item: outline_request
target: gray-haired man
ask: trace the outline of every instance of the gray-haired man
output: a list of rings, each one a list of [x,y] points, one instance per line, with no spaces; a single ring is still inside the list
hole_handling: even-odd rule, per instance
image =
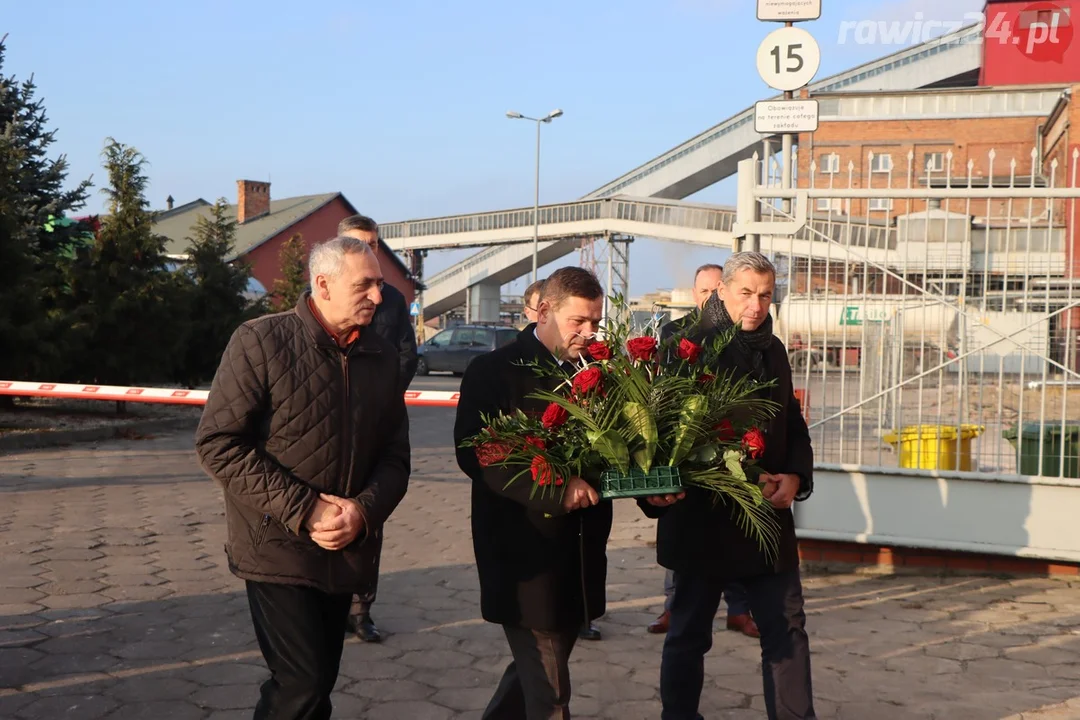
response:
[[[254,718],[326,719],[332,711],[330,696],[337,679],[351,597],[369,583],[384,524],[405,494],[410,470],[408,422],[399,382],[399,362],[393,347],[369,328],[382,297],[383,277],[377,260],[365,242],[339,236],[314,248],[309,263],[311,286],[294,309],[248,321],[234,331],[215,376],[194,443],[201,466],[223,487],[228,531],[226,550],[230,570],[245,581],[256,637],[272,676],[262,687]]]
[[[715,264],[703,264],[695,271],[693,292],[698,312],[691,312],[682,318],[667,323],[661,330],[661,342],[666,341],[677,333],[684,334],[691,329],[699,317],[700,310],[723,283],[723,266]],[[727,613],[726,626],[728,630],[737,631],[755,639],[761,636],[750,611],[749,602],[745,588],[739,582],[731,582],[725,587],[724,596],[727,603]],[[655,634],[663,634],[668,632],[670,625],[670,614],[675,588],[674,572],[669,569],[665,572],[664,589],[665,600],[663,613],[647,627],[647,632]]]
[[[736,253],[725,263],[721,287],[702,306],[701,318],[689,335],[699,344],[738,328],[718,360],[717,374],[730,372],[735,378],[748,377],[762,383],[761,397],[776,402],[781,410],[764,427],[766,442],[761,462],[763,494],[773,506],[780,529],[776,556],[768,556],[742,527],[729,505],[713,503],[701,489],[687,488],[684,499],[672,502],[657,495],[638,502],[648,516],[658,518],[657,531],[657,562],[676,573],[669,628],[662,653],[660,687],[663,720],[700,720],[699,703],[704,681],[704,657],[713,643],[713,620],[726,586],[739,581],[748,593],[749,605],[760,631],[764,701],[768,720],[816,720],[812,697],[811,663],[792,504],[807,499],[813,491],[813,453],[810,434],[793,391],[791,370],[783,343],[773,333],[769,310],[775,289],[776,267],[760,252]]]

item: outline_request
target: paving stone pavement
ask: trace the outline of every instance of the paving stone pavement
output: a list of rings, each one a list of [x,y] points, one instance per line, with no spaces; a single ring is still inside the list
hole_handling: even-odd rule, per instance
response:
[[[135,441],[110,442],[0,455],[0,718],[16,720],[236,720],[249,717],[266,672],[255,644],[242,585],[224,566],[221,494],[196,466],[190,431]],[[845,720],[1003,720],[1080,718],[1080,583],[1056,579],[806,573],[804,577],[818,717]],[[469,487],[454,465],[448,434],[453,412],[442,409],[413,409],[414,473],[410,491],[387,527],[379,594],[373,615],[387,636],[380,646],[348,641],[335,697],[335,718],[440,720],[478,718],[509,658],[501,631],[479,619],[479,597],[468,528]],[[579,643],[571,660],[575,718],[656,719],[660,713],[657,691],[662,638],[644,632],[661,607],[663,571],[654,563],[654,526],[628,501],[619,501],[610,547],[609,612],[600,622],[604,640]],[[721,629],[706,660],[705,717],[738,720],[764,717],[757,641]]]

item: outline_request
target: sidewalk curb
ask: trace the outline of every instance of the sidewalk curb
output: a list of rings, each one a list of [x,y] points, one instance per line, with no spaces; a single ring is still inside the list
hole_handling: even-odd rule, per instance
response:
[[[136,420],[99,427],[81,429],[29,432],[0,437],[0,454],[14,451],[43,448],[82,443],[104,441],[129,437],[133,434],[147,434],[185,430],[194,430],[198,423],[198,417],[143,420]]]

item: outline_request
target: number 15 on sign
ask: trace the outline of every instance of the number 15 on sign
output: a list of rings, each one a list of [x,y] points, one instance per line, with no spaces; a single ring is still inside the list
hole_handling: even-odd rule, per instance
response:
[[[757,66],[760,76],[769,86],[778,90],[789,91],[797,90],[809,83],[818,71],[820,64],[820,50],[816,41],[809,32],[795,27],[784,27],[771,32],[760,45],[757,54]]]

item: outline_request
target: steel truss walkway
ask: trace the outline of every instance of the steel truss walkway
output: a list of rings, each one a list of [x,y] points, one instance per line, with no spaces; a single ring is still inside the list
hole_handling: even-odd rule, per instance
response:
[[[540,263],[577,249],[582,238],[601,238],[616,242],[638,237],[717,247],[733,248],[736,209],[723,206],[620,196],[540,207]],[[453,295],[463,296],[469,287],[482,284],[493,286],[496,300],[500,286],[528,273],[531,268],[532,234],[532,208],[383,225],[380,229],[389,245],[395,250],[464,248],[499,243],[495,248],[511,257],[507,266],[478,274],[471,263],[487,263],[484,252],[433,276],[433,280],[448,290],[441,299],[428,303],[424,314],[431,317],[447,312],[460,304]],[[910,239],[900,243],[897,227],[863,219],[809,212],[805,226],[793,236],[782,233],[760,235],[762,249],[792,257],[810,258],[821,254],[820,246],[830,242],[856,249],[863,261],[905,268],[906,273],[928,268],[959,272],[972,263],[972,245],[985,231],[974,231],[970,239],[940,249],[941,244]],[[786,225],[787,217],[767,216],[761,220]]]
[[[533,209],[529,208],[380,225],[380,235],[394,251],[421,249],[446,249],[496,245],[500,265],[489,265],[489,252],[481,253],[428,279],[429,289],[425,294],[425,316],[432,317],[446,312],[461,304],[467,288],[480,283],[500,286],[530,272],[532,259]],[[583,238],[628,238],[644,236],[680,242],[717,246],[731,244],[735,208],[640,198],[617,197],[541,206],[539,258],[542,265],[576,250]],[[432,298],[431,286],[439,289],[438,295]]]
[[[754,131],[753,108],[749,108],[590,193],[581,201],[541,207],[540,265],[553,262],[579,249],[582,237],[602,237],[636,228],[629,235],[730,246],[730,224],[734,219],[734,210],[706,205],[665,204],[664,199],[682,199],[734,174],[739,161],[751,156],[767,138]],[[429,318],[465,304],[468,288],[481,284],[505,284],[531,272],[532,207],[495,212],[383,224],[380,234],[393,250],[490,246],[453,267],[425,278],[424,313]],[[864,91],[905,91],[919,88],[971,85],[970,76],[981,67],[979,27],[971,26],[810,84],[813,94]],[[688,218],[689,225],[648,219],[653,217]],[[707,216],[714,225],[697,225]],[[596,201],[615,201],[610,209]],[[689,215],[678,215],[676,208],[683,208]],[[620,208],[633,216],[620,217]],[[822,117],[829,115],[823,105]]]

